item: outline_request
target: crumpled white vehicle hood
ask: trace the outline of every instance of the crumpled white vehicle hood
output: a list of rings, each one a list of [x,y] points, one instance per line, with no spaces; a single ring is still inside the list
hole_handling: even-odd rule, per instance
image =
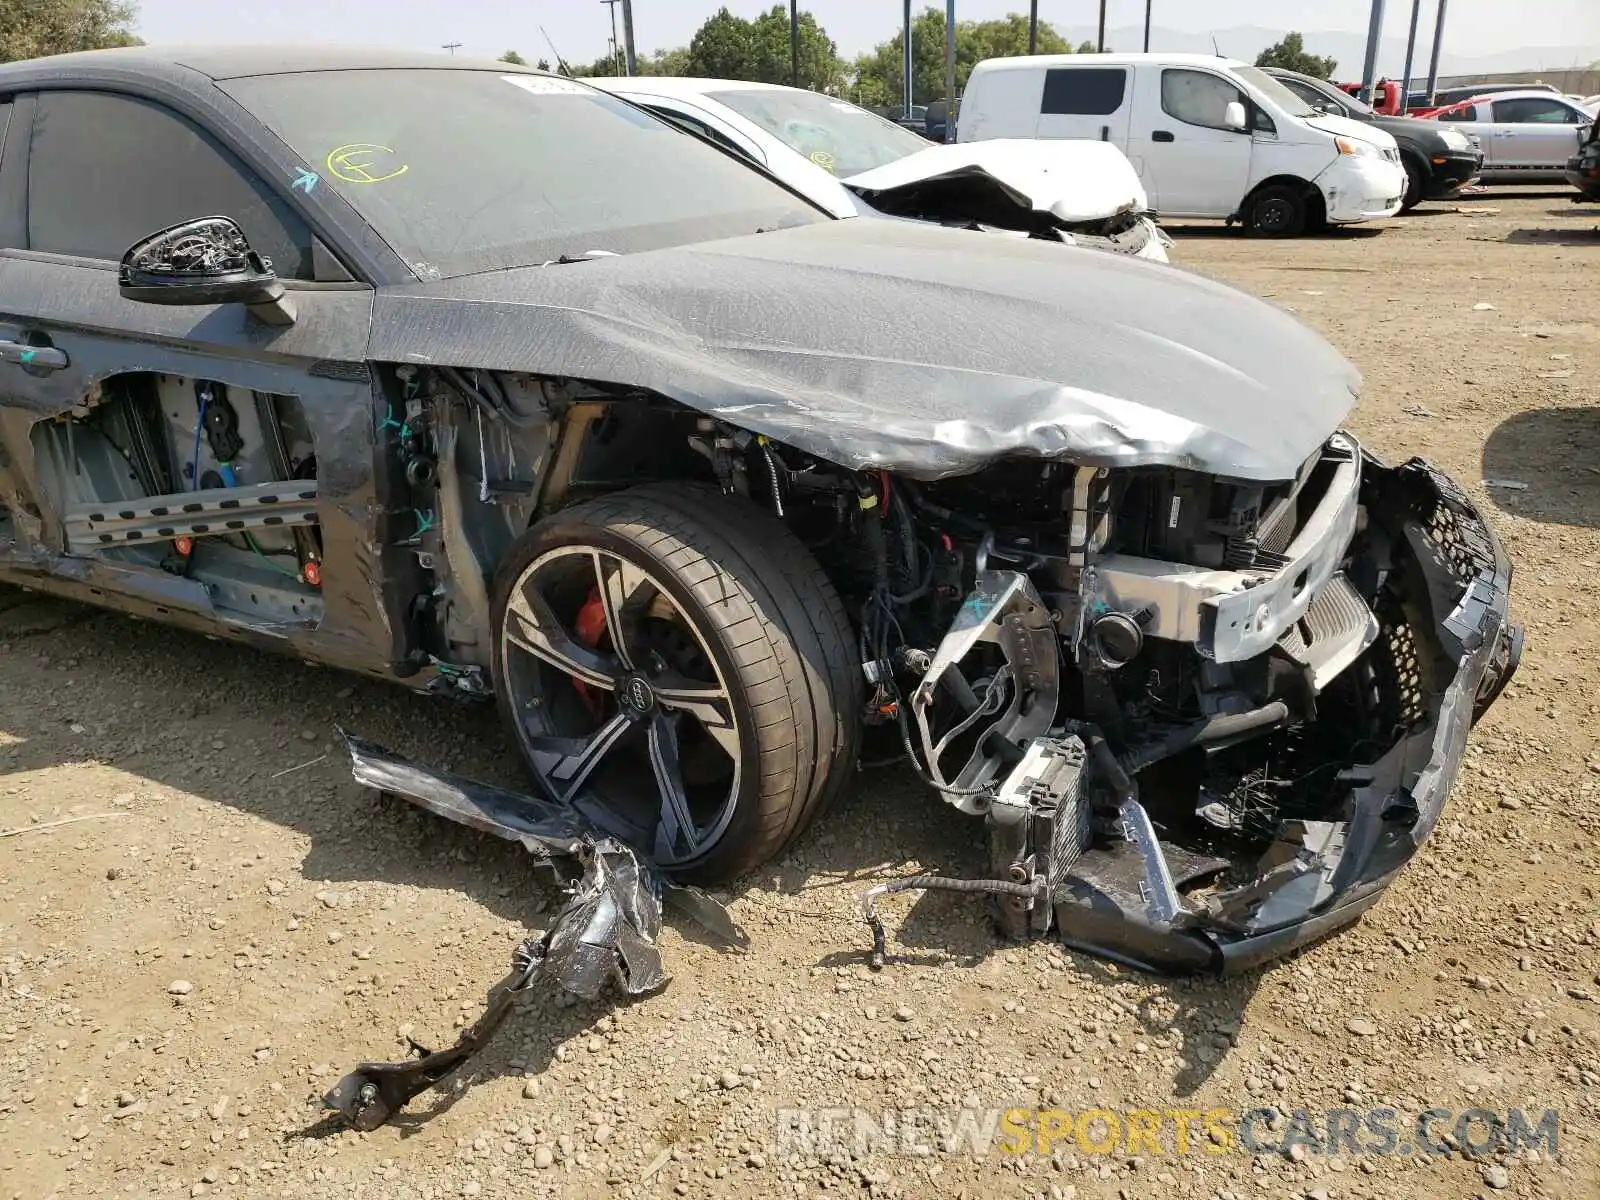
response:
[[[1121,212],[1143,212],[1149,209],[1148,196],[1135,170],[1123,151],[1109,142],[1048,139],[998,139],[985,141],[936,145],[883,166],[840,180],[856,192],[879,192],[941,177],[978,172],[987,173],[1008,189],[1027,198],[1033,209],[1067,223],[1104,219]]]

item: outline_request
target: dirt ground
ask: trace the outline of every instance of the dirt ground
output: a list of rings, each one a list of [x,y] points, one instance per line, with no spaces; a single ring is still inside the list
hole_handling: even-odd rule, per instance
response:
[[[522,851],[387,802],[356,786],[331,739],[335,722],[404,753],[504,783],[518,774],[494,716],[105,614],[11,593],[0,600],[0,1197],[175,1196],[303,1197],[616,1196],[1314,1197],[1593,1197],[1600,1193],[1600,417],[1600,211],[1551,193],[1501,192],[1353,232],[1289,243],[1257,242],[1209,228],[1177,229],[1176,261],[1290,305],[1359,364],[1368,382],[1353,428],[1386,457],[1429,453],[1483,502],[1517,562],[1513,606],[1529,630],[1522,675],[1472,737],[1467,765],[1434,839],[1363,923],[1273,967],[1228,981],[1156,981],[1050,947],[997,945],[978,904],[956,897],[894,898],[886,907],[897,961],[869,975],[856,897],[872,881],[919,867],[974,874],[982,867],[981,830],[900,776],[873,774],[787,857],[730,893],[753,950],[726,955],[669,920],[663,951],[674,981],[660,994],[624,1006],[535,1004],[514,1015],[462,1088],[422,1097],[400,1122],[366,1136],[319,1127],[318,1095],[358,1060],[402,1056],[404,1033],[446,1044],[551,902]],[[1403,1150],[1417,1113],[1466,1110],[1559,1112],[1559,1151],[1355,1154],[1347,1143],[1284,1153],[1167,1120],[1157,1141],[1103,1152],[1103,1116],[1038,1154],[916,1139],[807,1146],[778,1111],[829,1106],[953,1113],[1045,1108],[1057,1122],[1103,1108],[1123,1127],[1127,1110],[1280,1110],[1254,1127],[1260,1139],[1327,1125],[1327,1110],[1397,1109]]]

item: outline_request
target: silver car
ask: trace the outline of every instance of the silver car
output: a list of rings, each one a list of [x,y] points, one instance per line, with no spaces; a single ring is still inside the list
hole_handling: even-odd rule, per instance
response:
[[[1583,133],[1595,121],[1597,105],[1584,105],[1560,95],[1531,89],[1509,93],[1481,96],[1440,112],[1434,120],[1476,136],[1485,155],[1480,177],[1494,181],[1543,181],[1563,179],[1567,160],[1577,153]]]

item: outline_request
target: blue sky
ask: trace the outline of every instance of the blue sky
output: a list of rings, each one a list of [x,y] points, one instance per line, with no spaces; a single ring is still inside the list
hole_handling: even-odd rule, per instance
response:
[[[548,52],[538,28],[543,25],[568,60],[590,60],[605,52],[610,27],[607,8],[598,0],[275,0],[270,4],[219,4],[212,0],[141,0],[140,32],[148,42],[334,41],[434,49],[451,40],[463,43],[462,53],[495,55],[514,47],[531,60]],[[1470,56],[1487,55],[1523,46],[1587,45],[1600,42],[1600,0],[1449,0],[1446,53]],[[1199,33],[1247,25],[1316,30],[1365,31],[1369,0],[1154,0],[1155,26]],[[802,10],[814,12],[844,53],[850,56],[893,34],[902,7],[898,0],[801,0]],[[634,0],[636,41],[640,50],[683,44],[722,0]],[[1070,28],[1095,23],[1098,0],[1039,0],[1040,19]],[[957,0],[957,19],[981,19],[1027,9],[1027,0]],[[1109,0],[1109,27],[1142,25],[1144,0]],[[1403,39],[1412,0],[1388,0],[1386,34]],[[749,16],[771,6],[772,0],[725,0],[729,9]],[[1436,0],[1423,0],[1422,37],[1428,39]]]

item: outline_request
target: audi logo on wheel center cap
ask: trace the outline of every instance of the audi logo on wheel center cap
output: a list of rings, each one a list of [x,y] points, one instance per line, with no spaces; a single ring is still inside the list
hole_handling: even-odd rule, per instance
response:
[[[641,676],[635,675],[624,680],[620,693],[621,699],[628,707],[641,714],[649,712],[655,705],[656,699],[650,684]]]

